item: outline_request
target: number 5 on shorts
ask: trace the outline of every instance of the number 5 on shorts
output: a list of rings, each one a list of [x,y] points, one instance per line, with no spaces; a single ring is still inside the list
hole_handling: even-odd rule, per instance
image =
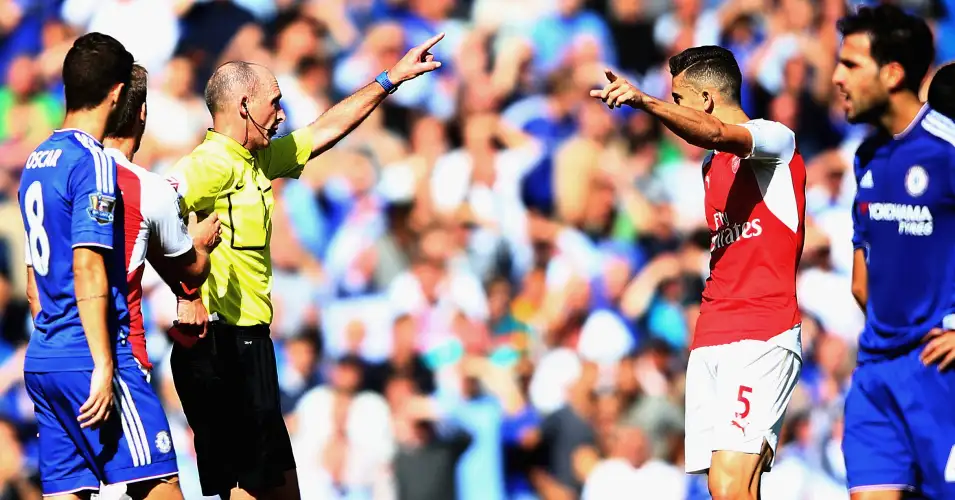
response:
[[[743,411],[735,414],[736,418],[746,418],[750,411],[750,401],[746,395],[752,393],[752,388],[746,386],[740,385],[738,391],[738,396],[737,400],[743,404]]]

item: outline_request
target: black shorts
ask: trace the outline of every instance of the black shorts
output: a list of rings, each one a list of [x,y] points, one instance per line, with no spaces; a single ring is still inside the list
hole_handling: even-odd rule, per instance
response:
[[[175,343],[171,357],[171,367],[176,388],[187,420],[194,433],[194,441],[203,495],[210,496],[229,491],[236,486],[252,492],[264,491],[284,485],[284,472],[296,469],[289,436],[281,410],[275,353],[268,326],[242,327],[217,324],[211,325],[208,335],[190,349]]]

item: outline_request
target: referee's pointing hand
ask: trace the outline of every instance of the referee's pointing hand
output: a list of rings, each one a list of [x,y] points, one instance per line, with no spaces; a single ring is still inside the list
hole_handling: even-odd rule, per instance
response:
[[[417,77],[425,73],[433,71],[441,66],[441,62],[435,61],[430,49],[446,36],[444,33],[440,33],[421,44],[413,48],[392,68],[388,72],[388,77],[393,83],[397,84]]]

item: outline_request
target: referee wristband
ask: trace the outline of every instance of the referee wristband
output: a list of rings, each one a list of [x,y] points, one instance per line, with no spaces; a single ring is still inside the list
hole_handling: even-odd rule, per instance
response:
[[[391,81],[388,76],[387,71],[383,71],[376,77],[375,81],[389,94],[392,94],[396,91],[398,86]]]

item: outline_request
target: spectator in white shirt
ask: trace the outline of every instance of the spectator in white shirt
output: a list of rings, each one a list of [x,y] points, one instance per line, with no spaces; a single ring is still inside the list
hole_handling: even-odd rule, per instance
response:
[[[332,369],[330,385],[316,387],[303,395],[294,412],[291,438],[299,471],[300,485],[303,498],[336,498],[340,491],[365,491],[371,496],[395,452],[390,410],[384,398],[377,394],[359,390],[362,376],[360,359],[345,356]]]
[[[525,210],[520,199],[521,183],[524,177],[539,161],[543,152],[541,144],[530,136],[505,124],[495,113],[476,113],[467,117],[463,126],[463,147],[441,156],[435,165],[430,181],[431,199],[439,216],[450,219],[461,207],[467,207],[473,215],[478,227],[470,234],[469,249],[475,269],[483,277],[489,277],[498,251],[503,244],[523,272],[530,265],[531,253],[526,238]],[[495,149],[495,139],[505,144],[503,149]]]
[[[207,128],[212,125],[205,104],[201,98],[191,91],[194,85],[195,69],[193,63],[186,57],[176,57],[170,61],[161,74],[162,86],[149,92],[147,102],[149,117],[145,139],[159,161],[170,165],[192,150],[203,139]]]
[[[465,267],[453,267],[451,261],[453,250],[449,232],[441,227],[433,227],[422,234],[414,256],[411,270],[398,275],[389,287],[387,294],[395,315],[409,314],[415,317],[421,329],[420,348],[426,350],[440,340],[450,335],[453,320],[457,314],[462,313],[470,320],[484,322],[489,316],[487,297],[483,286],[476,276]]]
[[[173,54],[180,37],[179,21],[174,10],[174,2],[150,0],[66,0],[62,7],[61,14],[66,23],[83,32],[100,32],[113,36],[123,44],[150,73],[158,74]]]
[[[683,473],[672,465],[650,458],[651,454],[649,443],[641,429],[634,427],[619,426],[612,433],[608,457],[595,466],[588,476],[583,489],[582,500],[612,500],[632,498],[635,492],[644,492],[656,500],[684,500],[686,493],[686,481]]]

